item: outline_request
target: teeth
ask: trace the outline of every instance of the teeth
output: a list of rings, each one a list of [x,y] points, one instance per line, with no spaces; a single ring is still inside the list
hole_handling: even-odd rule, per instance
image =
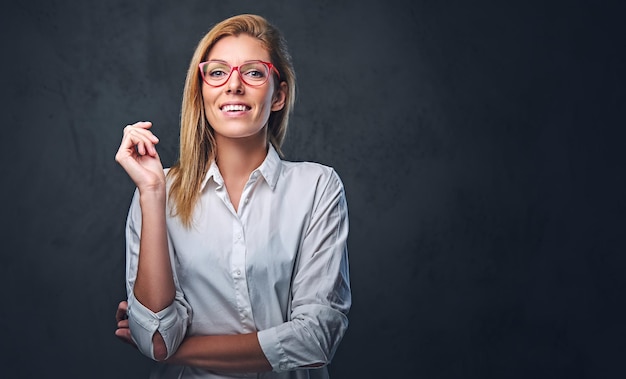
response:
[[[245,111],[247,107],[244,105],[226,105],[222,107],[222,110],[227,112],[234,111]]]

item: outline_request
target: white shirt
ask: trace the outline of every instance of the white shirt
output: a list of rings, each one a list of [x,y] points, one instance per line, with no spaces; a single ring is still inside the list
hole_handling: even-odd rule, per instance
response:
[[[152,358],[152,336],[157,329],[165,340],[169,354],[173,353],[186,335],[217,335],[257,332],[260,345],[274,372],[236,375],[210,372],[190,367],[159,365],[151,377],[158,378],[222,378],[245,377],[272,378],[328,378],[327,368],[299,369],[305,365],[329,363],[348,326],[347,316],[351,303],[347,249],[348,223],[347,206],[342,181],[333,169],[316,163],[282,161],[271,145],[265,160],[251,175],[244,188],[237,213],[230,201],[222,177],[216,164],[211,165],[201,188],[201,193],[191,229],[186,229],[177,217],[167,216],[168,237],[176,287],[176,299],[172,305],[156,314],[147,309],[134,298],[133,291],[137,270],[141,225],[141,212],[137,190],[131,204],[126,228],[128,316],[132,335],[142,353]]]

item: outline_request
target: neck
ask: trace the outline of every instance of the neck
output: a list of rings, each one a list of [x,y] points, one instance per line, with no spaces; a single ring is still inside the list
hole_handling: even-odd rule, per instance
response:
[[[233,139],[220,136],[216,136],[216,162],[220,170],[221,175],[227,180],[236,178],[247,179],[253,170],[259,167],[266,157],[268,148],[265,136],[262,135],[263,139],[258,136],[254,136],[250,138],[241,138]]]

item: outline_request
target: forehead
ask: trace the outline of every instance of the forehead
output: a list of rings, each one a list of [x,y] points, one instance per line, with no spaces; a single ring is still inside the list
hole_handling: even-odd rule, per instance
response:
[[[230,36],[224,37],[214,44],[208,53],[207,60],[222,60],[235,65],[246,61],[257,60],[269,61],[270,57],[269,53],[260,40],[251,36],[244,34],[236,36]]]

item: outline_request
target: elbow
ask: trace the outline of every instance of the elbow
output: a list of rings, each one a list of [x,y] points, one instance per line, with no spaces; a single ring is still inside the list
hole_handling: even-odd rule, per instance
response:
[[[159,349],[156,347],[155,346],[154,353],[154,360],[160,362],[165,361],[167,357],[167,353],[166,349]]]
[[[347,329],[348,324],[347,319],[344,315],[337,312],[335,319],[325,320],[328,322],[320,322],[321,320],[314,318],[304,318],[302,325],[302,336],[303,340],[310,341],[305,345],[308,345],[308,353],[310,360],[305,367],[310,368],[319,368],[330,364],[339,345]]]
[[[319,346],[315,351],[309,350],[309,358],[307,364],[301,364],[300,368],[315,369],[321,368],[326,366],[330,364],[334,353],[334,349],[326,349]]]
[[[140,352],[147,357],[156,361],[162,361],[166,360],[177,350],[185,335],[189,318],[185,308],[178,305],[169,307],[165,309],[157,314],[144,307],[141,303],[135,300],[129,303],[129,311],[128,316],[130,332],[134,342]]]
[[[168,357],[168,353],[166,344],[161,334],[157,331],[153,336],[152,340],[153,350],[153,356],[155,361],[165,361]]]
[[[331,346],[321,350],[314,361],[306,366],[308,368],[320,368],[329,365],[334,356],[336,350],[336,346]]]

